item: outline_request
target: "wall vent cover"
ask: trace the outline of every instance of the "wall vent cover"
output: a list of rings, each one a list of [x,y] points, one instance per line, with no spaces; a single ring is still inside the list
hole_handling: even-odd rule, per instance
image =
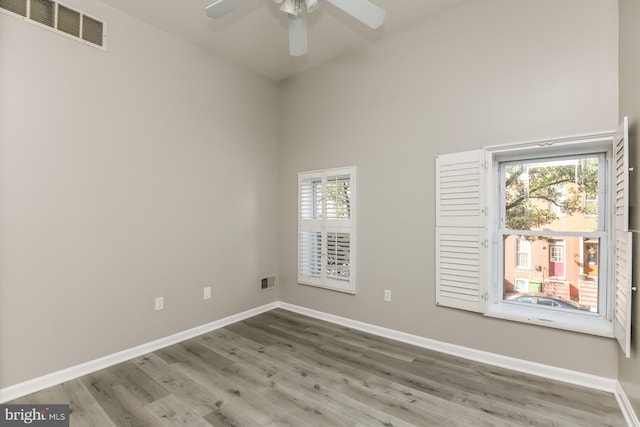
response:
[[[260,286],[260,290],[262,291],[274,288],[276,284],[275,276],[270,276],[262,278],[261,277]]]
[[[41,27],[74,39],[86,44],[106,50],[106,22],[97,19],[61,3],[51,0],[0,0],[0,11],[12,16],[17,17]]]

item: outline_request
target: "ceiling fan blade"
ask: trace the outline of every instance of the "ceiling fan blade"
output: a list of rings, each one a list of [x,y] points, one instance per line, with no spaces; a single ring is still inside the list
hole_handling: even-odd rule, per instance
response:
[[[307,22],[306,15],[307,17],[306,9],[302,2],[302,13],[299,15],[288,15],[289,31],[289,47],[290,55],[296,57],[304,55],[307,53]]]
[[[327,1],[373,29],[380,27],[384,22],[386,13],[385,10],[371,3],[367,0],[327,0]]]
[[[218,0],[213,3],[205,8],[206,13],[209,17],[214,18],[219,18],[223,16],[236,9],[241,7],[251,0]]]

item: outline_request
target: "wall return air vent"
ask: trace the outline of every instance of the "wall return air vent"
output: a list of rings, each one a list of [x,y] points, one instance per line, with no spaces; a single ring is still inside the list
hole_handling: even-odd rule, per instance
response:
[[[269,277],[264,277],[260,279],[260,290],[263,291],[274,288],[276,285],[276,280],[275,276],[267,276]]]
[[[106,49],[106,23],[58,2],[50,0],[0,0],[0,11],[53,31],[95,47]]]

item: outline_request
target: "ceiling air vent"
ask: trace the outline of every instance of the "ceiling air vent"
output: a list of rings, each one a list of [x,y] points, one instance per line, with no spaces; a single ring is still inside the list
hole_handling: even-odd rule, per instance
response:
[[[90,45],[101,48],[106,50],[106,23],[61,3],[51,0],[0,0],[0,11],[40,26]]]

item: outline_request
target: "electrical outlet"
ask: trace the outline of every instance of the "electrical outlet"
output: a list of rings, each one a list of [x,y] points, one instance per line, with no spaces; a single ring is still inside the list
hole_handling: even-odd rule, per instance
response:
[[[390,302],[391,300],[391,290],[384,290],[384,301],[386,302]]]
[[[203,298],[206,299],[204,300],[211,299],[211,286],[206,286],[208,287],[204,287]]]
[[[164,309],[164,302],[163,297],[156,297],[155,300],[155,310],[160,310]]]

